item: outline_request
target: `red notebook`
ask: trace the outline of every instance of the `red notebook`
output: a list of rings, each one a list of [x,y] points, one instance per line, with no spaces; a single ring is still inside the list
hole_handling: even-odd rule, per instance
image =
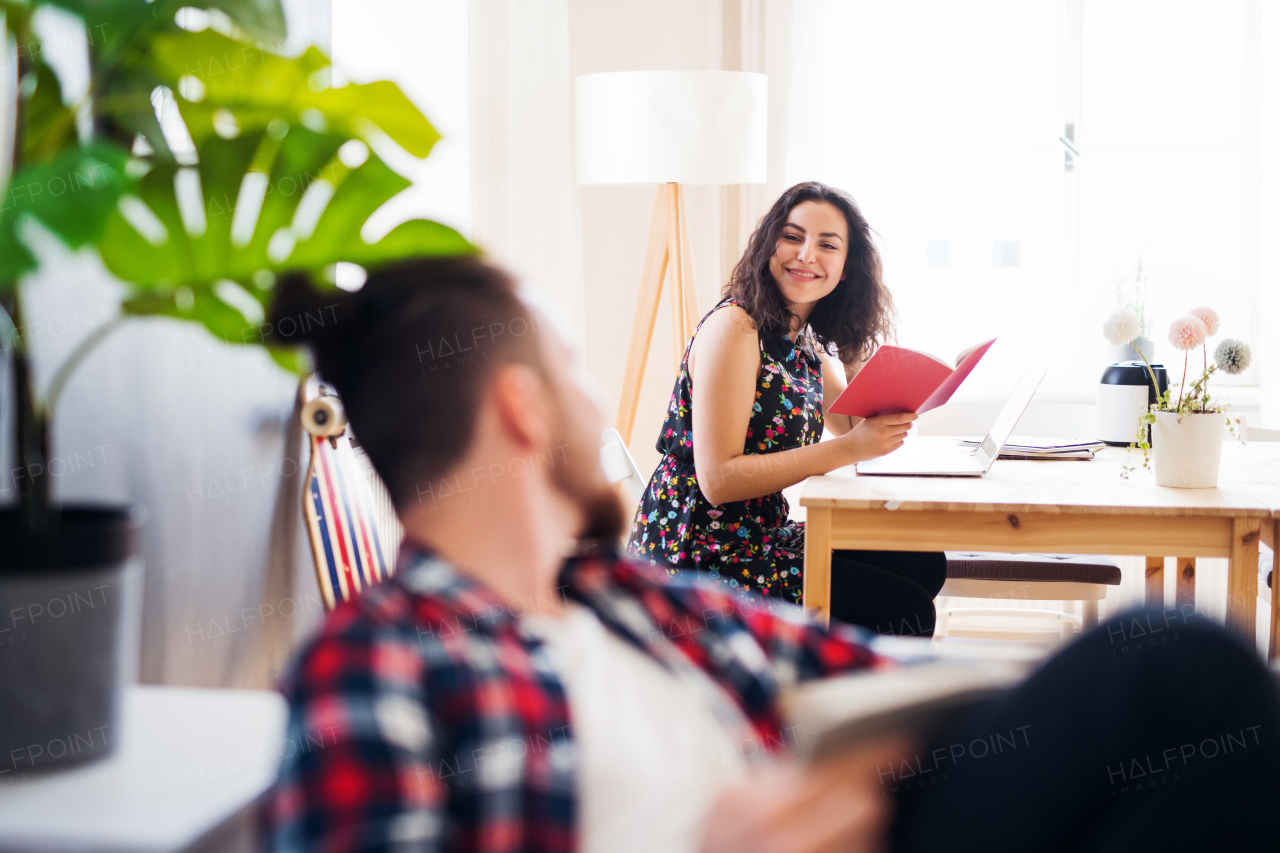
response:
[[[881,346],[856,375],[830,409],[832,413],[864,418],[890,413],[922,413],[945,404],[995,341],[991,339],[962,352],[954,369],[938,358],[915,350],[889,345]]]

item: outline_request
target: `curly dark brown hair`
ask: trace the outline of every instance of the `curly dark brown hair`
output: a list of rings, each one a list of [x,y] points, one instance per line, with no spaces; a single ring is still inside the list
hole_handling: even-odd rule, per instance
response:
[[[733,296],[760,329],[783,335],[789,333],[793,315],[768,267],[791,209],[806,201],[826,202],[842,212],[848,228],[848,248],[843,277],[835,289],[816,304],[807,321],[808,332],[816,345],[829,353],[833,345],[841,362],[847,366],[869,357],[879,345],[893,338],[896,313],[890,293],[883,283],[881,257],[871,238],[872,231],[852,197],[843,191],[818,182],[802,182],[783,192],[749,238],[748,246],[723,290],[724,296]]]

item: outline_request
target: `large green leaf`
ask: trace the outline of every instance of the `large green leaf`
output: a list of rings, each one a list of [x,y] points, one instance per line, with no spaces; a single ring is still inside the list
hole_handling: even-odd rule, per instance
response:
[[[76,248],[97,241],[121,194],[132,183],[126,174],[127,154],[111,144],[95,144],[65,150],[52,160],[26,167],[13,177],[6,192],[3,210],[17,214],[28,213],[38,219],[69,246]]]
[[[47,159],[58,152],[76,144],[76,131],[75,110],[63,104],[61,87],[54,71],[42,61],[37,61],[33,70],[36,76],[36,86],[26,104],[26,115],[27,127],[23,140],[24,144],[23,159],[27,164]]]
[[[199,102],[181,101],[179,106],[192,138],[198,143],[215,134],[214,118],[219,109],[233,113],[242,132],[250,133],[265,128],[273,119],[295,124],[319,125],[352,138],[367,138],[372,124],[414,156],[426,157],[440,135],[394,83],[385,80],[367,84],[351,84],[335,89],[328,86],[329,59],[314,46],[298,57],[280,56],[211,31],[195,33],[177,32],[157,37],[152,48],[151,68],[176,91],[180,79],[188,75],[197,79],[205,90]]]
[[[364,242],[359,233],[371,214],[410,184],[372,154],[356,169],[347,169],[335,156],[346,137],[295,127],[280,142],[269,173],[260,174],[268,187],[249,241],[238,246],[232,236],[238,208],[249,203],[241,198],[246,175],[273,141],[267,133],[246,134],[232,140],[210,137],[198,149],[204,232],[190,233],[181,213],[175,183],[184,166],[160,163],[136,183],[136,193],[163,225],[167,236],[159,245],[151,245],[119,211],[109,219],[99,249],[110,271],[135,285],[135,295],[125,302],[125,311],[135,314],[161,314],[199,321],[218,337],[235,342],[258,342],[258,325],[270,302],[272,274],[288,269],[305,269],[319,274],[340,260],[369,266],[411,255],[454,255],[475,251],[464,238],[446,226],[418,220],[404,224],[373,245]],[[333,194],[309,235],[297,232],[299,203],[317,180],[334,187]],[[238,303],[227,300],[228,282],[234,282]],[[246,296],[258,302],[256,311],[243,310]],[[291,252],[272,251],[273,238]]]
[[[137,38],[141,32],[173,27],[175,14],[179,8],[217,9],[222,12],[253,41],[269,43],[281,41],[285,35],[285,20],[280,0],[137,0],[43,0],[33,6],[45,4],[60,7],[77,15],[84,21],[91,51],[97,56],[112,63],[130,50],[140,46]]]
[[[109,119],[119,143],[123,145],[141,135],[152,150],[152,156],[160,161],[171,161],[173,157],[160,125],[151,100],[151,92],[164,84],[148,67],[135,65],[122,69],[105,82],[95,99],[95,110],[98,115]]]
[[[37,265],[36,259],[18,238],[15,218],[6,215],[0,221],[0,297],[6,297],[20,276],[35,269]]]
[[[19,276],[35,268],[36,261],[19,236],[24,217],[34,217],[69,246],[75,248],[98,242],[121,194],[132,184],[125,171],[128,155],[111,145],[94,144],[88,146],[66,149],[52,159],[23,168],[5,185],[0,204],[0,280],[6,288]]]
[[[279,0],[43,0],[82,16],[89,34],[95,131],[116,142],[76,148],[74,111],[63,107],[55,76],[39,69],[27,121],[33,163],[14,180],[58,188],[59,175],[76,177],[76,199],[61,193],[8,193],[0,218],[0,281],[11,281],[36,263],[16,235],[19,219],[29,213],[72,246],[96,243],[107,267],[131,287],[122,310],[135,315],[165,315],[199,322],[220,338],[236,343],[259,342],[278,272],[302,268],[324,280],[338,261],[374,266],[409,256],[466,254],[475,251],[462,236],[442,224],[418,220],[404,223],[371,245],[359,236],[371,215],[410,184],[367,149],[337,154],[346,143],[386,135],[411,154],[425,158],[440,137],[426,118],[391,81],[330,88],[330,60],[314,47],[293,58],[273,52],[285,30]],[[153,110],[151,95],[161,85],[173,91],[196,150],[175,157]],[[173,14],[182,6],[223,10],[249,41],[211,30],[188,32],[175,27]],[[127,149],[140,133],[153,150],[136,182],[126,179]],[[291,370],[301,367],[297,351],[274,348],[271,356]],[[20,6],[8,19],[25,27],[27,6]],[[250,188],[266,192],[257,203]]]
[[[280,42],[286,36],[286,23],[281,2],[277,0],[176,0],[169,0],[169,4],[175,9],[184,6],[208,9],[216,9],[223,12],[255,42]]]

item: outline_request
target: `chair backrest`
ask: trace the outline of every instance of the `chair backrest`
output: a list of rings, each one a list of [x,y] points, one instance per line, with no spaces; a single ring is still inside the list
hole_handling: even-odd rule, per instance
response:
[[[638,501],[642,498],[647,483],[642,476],[621,436],[615,428],[609,428],[602,432],[603,447],[600,452],[601,463],[610,484],[625,483],[633,498]]]
[[[389,498],[376,474],[355,450],[340,399],[320,384],[314,375],[303,380],[299,389],[302,405],[300,416],[310,444],[310,457],[304,489],[303,510],[321,594],[328,610],[356,596],[362,589],[389,576],[394,571],[395,549],[398,545],[398,525],[389,526],[385,517],[391,508]]]

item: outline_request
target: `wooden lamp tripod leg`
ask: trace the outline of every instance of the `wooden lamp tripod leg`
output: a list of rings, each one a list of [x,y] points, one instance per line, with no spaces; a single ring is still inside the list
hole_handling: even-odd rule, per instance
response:
[[[673,352],[677,373],[683,357],[685,348],[693,334],[697,321],[696,295],[690,248],[688,221],[683,189],[678,183],[666,184],[668,217],[668,241],[669,265],[672,287],[670,298],[673,322]]]
[[[668,191],[665,187],[660,190],[655,204],[630,342],[616,425],[624,443],[630,444],[644,373],[657,316],[663,282],[668,264],[668,207],[664,194]]]
[[[682,189],[678,184],[670,183],[660,188],[655,204],[631,337],[616,426],[624,442],[630,444],[646,365],[657,317],[663,282],[669,269],[671,275],[672,330],[675,372],[679,370],[685,347],[696,325],[697,311],[687,217]]]

